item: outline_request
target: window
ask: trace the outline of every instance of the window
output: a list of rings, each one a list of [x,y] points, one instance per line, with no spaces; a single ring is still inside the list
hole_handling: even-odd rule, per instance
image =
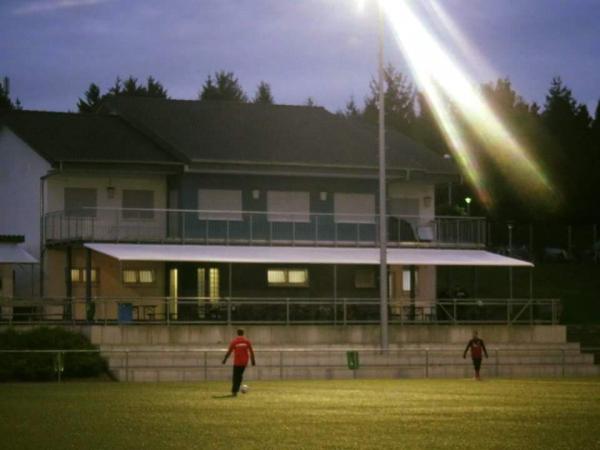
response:
[[[198,297],[206,298],[207,296],[210,301],[214,301],[220,298],[220,269],[214,267],[209,269],[201,268],[197,268],[197,283]],[[208,272],[208,281],[205,277]]]
[[[212,300],[218,299],[220,296],[220,274],[218,268],[209,268],[209,298]]]
[[[356,270],[354,280],[355,288],[375,288],[375,271],[372,269],[362,269],[360,270]]]
[[[90,188],[65,188],[64,193],[64,208],[66,216],[91,217],[96,217],[97,199],[97,194],[96,189]]]
[[[375,196],[370,194],[334,193],[334,211],[336,223],[363,223],[368,224],[375,223]]]
[[[411,277],[411,273],[410,269],[404,269],[402,273],[402,290],[405,292],[410,292],[411,290],[411,283],[410,279]],[[418,284],[418,272],[419,271],[415,270],[414,275],[415,287],[415,291]]]
[[[308,192],[274,191],[267,191],[267,201],[268,221],[273,222],[310,222],[310,197]]]
[[[269,286],[300,287],[308,287],[308,269],[268,269],[267,278]]]
[[[87,273],[85,268],[72,268],[71,271],[71,279],[72,283],[85,283],[87,279]],[[95,285],[98,281],[98,269],[92,268],[91,271],[91,282]]]
[[[122,271],[122,275],[123,283],[128,284],[151,284],[155,282],[155,274],[154,270],[150,269],[126,269]]]
[[[200,189],[198,192],[198,210],[199,208],[198,218],[201,220],[217,220],[242,221],[242,190]]]
[[[154,218],[154,192],[150,190],[123,190],[122,203],[122,217],[125,219],[150,219]]]

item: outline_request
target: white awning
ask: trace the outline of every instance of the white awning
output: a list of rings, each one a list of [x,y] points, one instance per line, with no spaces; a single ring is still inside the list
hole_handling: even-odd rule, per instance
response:
[[[290,247],[193,245],[114,244],[86,243],[85,247],[114,258],[120,261],[206,262],[235,263],[309,264],[354,264],[375,265],[379,264],[379,248]],[[388,264],[393,265],[477,266],[498,266],[533,267],[532,263],[480,250],[434,249],[404,249],[392,248],[387,251]]]
[[[38,260],[25,250],[20,244],[14,243],[0,243],[0,264],[34,264],[38,263]]]

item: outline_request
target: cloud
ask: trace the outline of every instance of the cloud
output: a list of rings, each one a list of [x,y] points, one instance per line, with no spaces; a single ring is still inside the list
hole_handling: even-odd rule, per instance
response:
[[[63,9],[80,7],[91,6],[98,4],[105,3],[112,0],[47,0],[43,1],[34,1],[26,5],[19,7],[12,12],[16,15],[26,15],[42,13]]]

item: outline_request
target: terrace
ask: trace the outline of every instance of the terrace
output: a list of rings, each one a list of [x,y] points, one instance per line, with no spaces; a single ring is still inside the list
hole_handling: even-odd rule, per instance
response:
[[[43,221],[43,235],[48,245],[78,241],[99,242],[246,245],[279,245],[369,247],[378,245],[378,215],[315,213],[233,211],[213,210],[149,209],[117,208],[87,208],[76,212],[58,211],[45,214]],[[388,245],[394,247],[465,248],[484,248],[486,241],[486,224],[484,218],[475,217],[387,215]]]

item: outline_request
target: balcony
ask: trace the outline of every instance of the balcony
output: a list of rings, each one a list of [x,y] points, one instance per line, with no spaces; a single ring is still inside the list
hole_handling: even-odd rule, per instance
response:
[[[95,208],[75,214],[62,211],[45,214],[43,222],[43,232],[46,243],[50,245],[76,241],[97,242],[245,245],[339,246],[348,247],[372,247],[378,245],[378,216],[353,214],[349,215],[318,213],[298,213],[156,209]],[[485,220],[479,217],[455,217],[445,216],[431,217],[391,215],[387,217],[388,231],[388,246],[393,247],[467,248],[483,248],[487,239]]]

